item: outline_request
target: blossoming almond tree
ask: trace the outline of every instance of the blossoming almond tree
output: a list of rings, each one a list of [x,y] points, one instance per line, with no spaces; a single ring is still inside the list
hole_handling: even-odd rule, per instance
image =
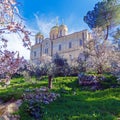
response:
[[[113,45],[110,41],[109,39],[107,42],[105,38],[104,40],[104,30],[103,32],[101,28],[94,28],[93,31],[93,35],[92,33],[93,38],[90,40],[86,42],[85,50],[87,53],[89,57],[88,58],[86,62],[87,62],[88,69],[89,68],[91,68],[97,72],[97,74],[103,74],[104,71],[109,71],[107,70],[111,69],[111,64],[114,58],[115,60],[116,56],[116,52]]]
[[[6,78],[6,81],[9,81],[12,74],[16,73],[20,66],[21,66],[26,63],[26,61],[23,57],[19,57],[19,52],[15,51],[17,52],[12,51],[12,52],[7,49],[7,44],[9,41],[9,39],[5,39],[5,35],[14,33],[19,35],[21,38],[23,42],[23,46],[28,48],[29,50],[30,48],[31,43],[30,41],[30,37],[29,39],[30,32],[25,29],[27,28],[23,25],[22,21],[22,17],[21,19],[17,6],[18,6],[18,3],[14,0],[0,0],[0,75],[2,75],[4,74]]]

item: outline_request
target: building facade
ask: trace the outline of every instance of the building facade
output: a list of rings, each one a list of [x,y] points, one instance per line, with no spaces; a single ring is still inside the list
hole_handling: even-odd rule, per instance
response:
[[[51,28],[49,35],[51,37],[47,38],[43,38],[45,37],[40,33],[36,34],[35,39],[35,44],[31,47],[31,51],[30,58],[32,62],[36,64],[40,64],[41,62],[46,61],[50,58],[48,57],[52,57],[57,53],[62,57],[67,59],[69,63],[75,59],[77,59],[80,53],[81,54],[83,52],[84,46],[86,42],[87,41],[91,39],[91,35],[87,30],[83,30],[78,32],[75,32],[71,34],[68,34],[68,29],[66,25],[63,24],[59,26],[57,25]]]

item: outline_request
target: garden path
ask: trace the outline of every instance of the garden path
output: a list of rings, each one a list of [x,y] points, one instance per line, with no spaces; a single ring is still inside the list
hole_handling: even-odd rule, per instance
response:
[[[19,120],[19,116],[17,115],[12,115],[10,114],[15,112],[18,111],[20,105],[22,104],[22,100],[16,100],[18,101],[14,101],[12,102],[10,101],[6,103],[1,103],[0,106],[0,120]],[[0,100],[1,102],[3,101],[1,100]]]

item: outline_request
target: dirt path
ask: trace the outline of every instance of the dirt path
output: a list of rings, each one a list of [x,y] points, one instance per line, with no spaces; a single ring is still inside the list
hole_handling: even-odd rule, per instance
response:
[[[13,102],[1,103],[0,106],[0,120],[19,120],[19,116],[17,115],[10,115],[13,113],[17,111],[18,111],[19,107],[22,103],[22,100],[18,100]]]

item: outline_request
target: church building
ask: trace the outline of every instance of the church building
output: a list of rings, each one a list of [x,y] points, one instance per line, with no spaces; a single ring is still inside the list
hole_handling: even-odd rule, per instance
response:
[[[40,32],[36,34],[35,38],[35,42],[33,46],[31,48],[30,58],[33,63],[38,64],[42,63],[44,60],[48,61],[46,60],[50,57],[52,57],[57,53],[62,57],[67,59],[69,63],[75,59],[77,59],[79,55],[83,52],[84,46],[86,42],[87,41],[91,39],[91,34],[87,31],[89,30],[84,30],[72,33],[73,34],[68,34],[68,29],[66,25],[62,24],[63,25],[57,25],[51,28],[49,35],[49,38],[44,38],[44,35],[41,33]]]

